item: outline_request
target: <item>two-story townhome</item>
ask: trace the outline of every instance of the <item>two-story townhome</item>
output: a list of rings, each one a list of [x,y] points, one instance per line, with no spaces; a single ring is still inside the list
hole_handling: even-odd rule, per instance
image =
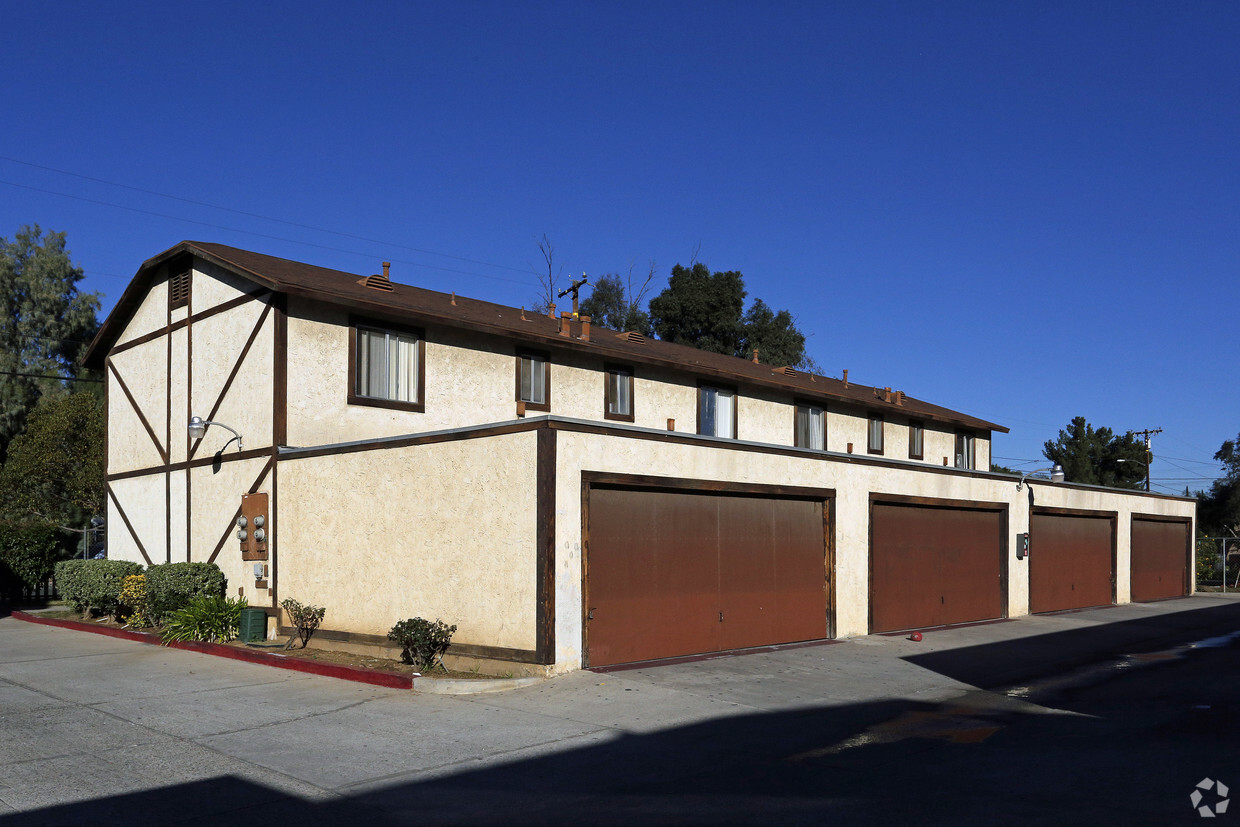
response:
[[[379,645],[394,622],[417,615],[458,625],[450,655],[475,662],[503,661],[505,670],[540,674],[643,660],[1003,618],[1015,615],[1181,595],[1193,589],[1189,552],[1196,507],[1191,499],[991,474],[991,435],[1006,428],[892,390],[701,351],[591,325],[588,318],[542,314],[395,283],[383,275],[360,276],[208,243],[184,242],[144,263],[92,343],[87,362],[105,367],[109,413],[107,485],[110,556],[142,562],[212,561],[224,568],[231,589],[281,622],[279,601],[288,597],[328,608],[320,639]]]

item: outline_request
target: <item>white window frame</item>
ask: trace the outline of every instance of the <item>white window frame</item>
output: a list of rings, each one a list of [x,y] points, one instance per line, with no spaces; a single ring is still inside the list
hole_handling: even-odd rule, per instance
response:
[[[698,434],[734,439],[737,437],[737,395],[736,389],[705,384],[699,386],[698,427]]]

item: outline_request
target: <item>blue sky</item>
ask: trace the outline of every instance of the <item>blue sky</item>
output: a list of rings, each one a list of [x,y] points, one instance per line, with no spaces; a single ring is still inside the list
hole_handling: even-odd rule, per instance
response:
[[[1077,415],[1119,432],[1156,427],[1154,487],[1175,493],[1208,485],[1216,449],[1240,430],[1236,275],[1240,251],[1240,3],[1203,2],[411,3],[11,3],[5,12],[5,127],[0,134],[0,235],[10,237],[27,222],[67,232],[69,247],[108,311],[142,261],[184,239],[213,241],[365,274],[391,259],[395,280],[520,306],[539,296],[537,239],[547,234],[566,277],[656,268],[657,293],[673,265],[697,258],[717,270],[740,269],[751,295],[795,314],[815,360],[831,375],[894,389],[1009,426],[993,443],[999,463],[1040,468],[1041,446]]]

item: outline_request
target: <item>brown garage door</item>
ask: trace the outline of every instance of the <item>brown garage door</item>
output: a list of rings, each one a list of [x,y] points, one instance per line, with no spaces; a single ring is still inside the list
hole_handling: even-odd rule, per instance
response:
[[[1005,521],[1003,511],[887,503],[872,504],[871,569],[871,630],[879,632],[961,623],[1002,617],[1005,613],[1002,548]]]
[[[822,501],[592,487],[589,494],[587,573],[587,656],[590,667],[827,637],[826,552]]]
[[[1035,613],[1107,605],[1113,603],[1113,587],[1112,520],[1107,516],[1098,517],[1042,513],[1035,513],[1031,523],[1030,576],[1030,611]]]
[[[1182,596],[1187,593],[1187,571],[1189,524],[1184,522],[1168,522],[1133,518],[1132,522],[1131,573],[1131,600],[1140,602]]]

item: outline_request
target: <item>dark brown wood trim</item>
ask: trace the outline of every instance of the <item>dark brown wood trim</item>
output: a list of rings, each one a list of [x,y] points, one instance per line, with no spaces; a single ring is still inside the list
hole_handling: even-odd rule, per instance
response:
[[[170,464],[172,424],[172,383],[173,347],[171,327],[172,305],[170,301],[167,308],[166,331],[166,376],[165,401],[166,405],[165,418],[166,431],[164,444],[168,447],[163,456],[165,464]],[[166,563],[171,563],[171,542],[172,532],[171,471],[166,471],[164,475],[165,489],[165,518]],[[171,290],[171,279],[167,288]]]
[[[311,449],[300,449],[293,453],[282,453],[279,458],[283,462],[308,458],[339,455],[364,451],[407,447],[497,436],[536,430],[548,427],[547,421],[540,419],[495,426],[488,426],[470,430],[433,434],[415,435],[393,439],[334,445]]]
[[[121,518],[123,523],[137,546],[144,560],[148,566],[152,565],[151,559],[141,540],[138,535],[110,485],[105,484],[107,495]]]
[[[209,413],[203,418],[208,421],[213,420],[240,370],[252,346],[263,326],[273,306],[273,302],[269,300],[265,305],[254,327],[248,337],[213,405]],[[199,439],[191,447],[189,459],[193,459],[204,440]]]
[[[521,362],[523,358],[542,359],[544,364],[544,403],[537,403],[525,401],[525,410],[530,411],[540,411],[549,412],[551,408],[552,396],[551,370],[552,366],[551,358],[549,352],[522,348],[517,348],[514,361],[515,367],[515,401],[521,402]]]
[[[924,460],[925,442],[925,429],[923,420],[912,420],[908,421],[908,433],[909,459],[916,460]],[[921,444],[921,450],[914,454],[913,447],[913,434],[914,428],[919,432]]]
[[[1181,523],[1192,523],[1192,518],[1187,516],[1165,515],[1151,514],[1132,512],[1130,516],[1134,520]],[[1144,492],[1132,492],[1135,493],[1146,493]],[[1126,490],[1122,493],[1128,493]]]
[[[555,431],[544,427],[537,432],[536,487],[536,652],[541,664],[555,663],[556,580],[555,576],[556,522],[556,478],[557,436]]]
[[[792,425],[793,441],[793,447],[805,450],[826,450],[828,443],[827,420],[827,408],[823,403],[802,398],[794,398],[791,408],[793,421]],[[814,449],[798,444],[797,440],[798,434],[797,423],[800,407],[816,407],[822,409],[822,421],[823,449]]]
[[[703,403],[702,396],[704,388],[728,391],[733,394],[731,439],[738,439],[739,404],[740,396],[738,385],[698,379],[697,384],[698,390],[696,408],[696,434],[702,437],[702,415]]]
[[[604,419],[616,421],[635,422],[635,372],[631,366],[618,364],[604,363],[603,370],[604,388],[603,411]],[[611,383],[610,378],[613,373],[628,377],[630,409],[628,414],[610,413],[611,403]]]
[[[915,496],[907,496],[873,492],[870,496],[870,503],[900,504],[941,508],[948,508],[990,511],[1006,511],[1009,507],[1009,503],[1003,502],[961,500],[946,498],[938,498]]]
[[[167,327],[155,330],[115,346],[108,352],[108,356],[116,355],[129,349],[155,340],[172,332],[186,326],[192,321],[200,321],[220,313],[233,309],[256,299],[265,299],[272,291],[264,289],[259,291],[245,294],[215,306],[203,312],[172,323]]]
[[[192,406],[193,392],[193,306],[192,281],[191,290],[187,298],[186,306],[188,315],[186,328],[186,407]],[[191,562],[193,517],[192,516],[192,475],[187,467],[184,471],[185,499],[185,562]],[[182,430],[184,455],[188,458],[192,443],[187,430]],[[185,417],[186,422],[189,417],[188,412]],[[169,424],[173,420],[169,416]],[[168,337],[171,341],[171,332]]]
[[[240,452],[224,454],[219,451],[214,455],[207,457],[201,457],[191,461],[182,461],[166,465],[154,466],[111,474],[107,476],[108,481],[117,481],[172,471],[173,472],[187,469],[213,465],[218,461],[222,463],[248,460],[253,458],[271,456],[273,448],[250,449]]]
[[[1069,516],[1115,520],[1118,516],[1118,511],[1107,511],[1040,506],[1035,505],[1032,513],[1036,515]]]
[[[346,404],[416,412],[425,412],[425,391],[426,335],[423,329],[401,324],[375,321],[359,317],[349,316],[348,362]],[[402,334],[417,338],[418,376],[418,398],[413,401],[406,401],[364,396],[357,394],[357,331],[359,327]]]
[[[209,563],[214,563],[218,555],[236,527],[236,520],[241,514],[241,506],[239,501],[237,508],[207,561]],[[269,472],[275,468],[275,458],[273,454],[249,489],[247,493],[256,493]],[[274,536],[274,524],[271,530]]]
[[[271,469],[271,494],[268,514],[270,522],[269,539],[268,544],[270,556],[269,568],[270,588],[270,598],[274,607],[279,605],[278,580],[278,545],[279,541],[278,510],[279,497],[278,486],[279,465],[276,449],[273,445],[271,458],[269,462]]]
[[[152,427],[147,419],[110,358],[105,363],[114,378],[151,439],[165,465],[169,462],[169,453],[160,443]]]
[[[581,552],[580,580],[582,597],[580,624],[580,645],[581,665],[583,669],[589,667],[589,637],[590,587],[589,570],[590,548],[590,498],[591,484],[583,477],[580,488]]]
[[[824,569],[827,580],[825,585],[827,604],[827,636],[833,640],[836,636],[836,562],[835,551],[836,499],[833,495],[823,499],[824,543],[824,549],[826,557]]]
[[[592,487],[615,487],[633,489],[680,491],[692,493],[716,493],[773,497],[787,499],[825,500],[835,497],[835,489],[787,485],[742,483],[704,479],[664,477],[606,472],[582,471],[581,475],[583,484]]]
[[[274,328],[273,369],[273,398],[272,402],[273,420],[273,445],[283,445],[287,443],[287,420],[288,414],[287,397],[288,322],[287,295],[277,294],[274,299],[275,309]]]

